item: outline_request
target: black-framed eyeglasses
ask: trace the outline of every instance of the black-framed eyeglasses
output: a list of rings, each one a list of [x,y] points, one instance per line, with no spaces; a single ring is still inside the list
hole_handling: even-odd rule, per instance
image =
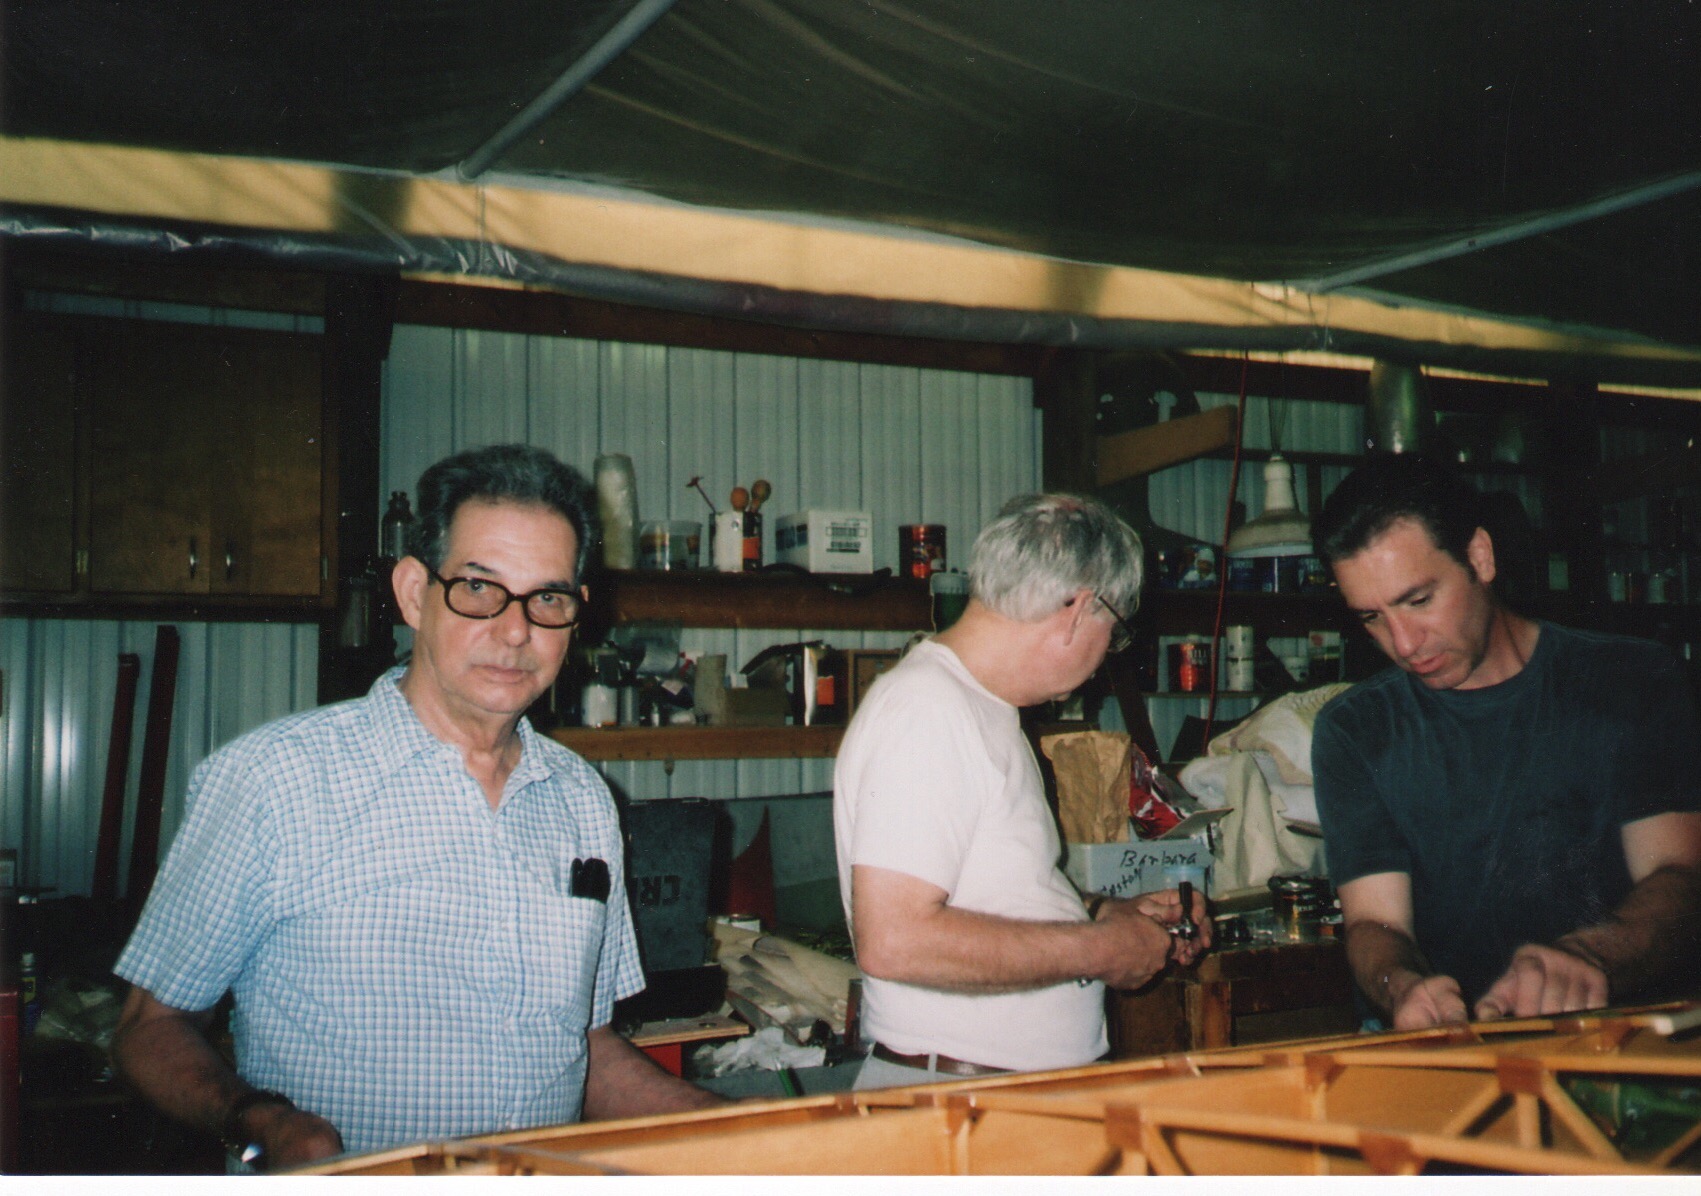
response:
[[[1128,650],[1134,638],[1134,631],[1131,625],[1118,610],[1101,595],[1095,595],[1106,610],[1110,612],[1117,622],[1117,628],[1112,632],[1109,642],[1107,652],[1112,654]]]
[[[547,586],[518,596],[499,583],[486,579],[466,576],[446,578],[427,566],[429,576],[442,586],[445,604],[452,613],[471,619],[493,619],[503,614],[511,603],[520,602],[525,617],[532,625],[547,629],[567,629],[577,622],[582,604],[578,594],[570,590]]]

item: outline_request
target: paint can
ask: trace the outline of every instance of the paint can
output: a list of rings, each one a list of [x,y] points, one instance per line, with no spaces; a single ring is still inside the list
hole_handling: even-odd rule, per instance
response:
[[[901,575],[925,581],[934,573],[945,571],[947,567],[946,544],[946,526],[937,524],[911,524],[899,526],[899,569]]]
[[[1193,638],[1171,645],[1170,651],[1171,667],[1170,672],[1172,690],[1179,692],[1204,692],[1210,689],[1212,680],[1211,667],[1212,654],[1210,641],[1200,638]]]

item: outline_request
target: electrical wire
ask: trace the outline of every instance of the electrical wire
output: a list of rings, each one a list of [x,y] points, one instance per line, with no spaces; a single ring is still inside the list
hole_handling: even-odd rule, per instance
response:
[[[1249,374],[1249,355],[1243,352],[1233,453],[1222,540],[1219,547],[1217,575],[1217,593],[1209,652],[1210,689],[1202,744],[1209,746],[1219,697],[1220,659],[1219,655],[1229,570],[1227,549],[1233,523],[1233,508],[1241,469]]]

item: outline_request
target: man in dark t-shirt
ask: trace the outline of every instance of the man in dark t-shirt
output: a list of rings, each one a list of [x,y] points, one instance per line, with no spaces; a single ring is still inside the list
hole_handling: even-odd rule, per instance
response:
[[[1574,630],[1521,617],[1496,600],[1494,541],[1480,523],[1474,494],[1442,467],[1409,455],[1368,462],[1339,486],[1316,521],[1313,534],[1347,604],[1396,666],[1324,706],[1314,727],[1313,768],[1330,872],[1341,893],[1349,964],[1363,993],[1401,1028],[1594,1008],[1671,984],[1701,955],[1701,736],[1693,697],[1672,654],[1646,640]]]

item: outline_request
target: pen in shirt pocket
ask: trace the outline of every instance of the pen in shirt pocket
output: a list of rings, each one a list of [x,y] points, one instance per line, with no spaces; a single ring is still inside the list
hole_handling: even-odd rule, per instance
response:
[[[610,874],[606,862],[599,858],[592,857],[584,859],[574,859],[571,864],[569,890],[571,896],[588,898],[600,902],[606,902],[610,892]]]

